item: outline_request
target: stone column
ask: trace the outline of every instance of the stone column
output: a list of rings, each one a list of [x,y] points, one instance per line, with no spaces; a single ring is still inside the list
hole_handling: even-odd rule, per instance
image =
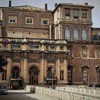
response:
[[[21,58],[21,63],[20,67],[21,65],[20,69],[21,67],[20,71],[21,69],[20,75],[23,79],[24,77],[24,73],[23,75],[24,66],[23,68],[24,64],[24,60],[25,59]]]
[[[28,72],[27,67],[27,58],[25,57],[23,61],[23,66],[20,67],[23,67],[23,73],[24,81],[26,84],[27,80],[27,70]]]
[[[64,83],[67,83],[68,81],[68,71],[67,70],[68,62],[66,58],[64,60]]]
[[[44,77],[48,76],[47,75],[47,59],[45,57],[45,73]]]
[[[40,68],[40,79],[39,83],[44,83],[44,74],[45,62],[44,56],[43,53],[41,57]]]
[[[9,81],[11,76],[11,72],[12,62],[11,58],[7,58],[8,63],[7,66],[7,81]]]
[[[56,75],[59,83],[60,79],[60,58],[57,58],[56,61]]]

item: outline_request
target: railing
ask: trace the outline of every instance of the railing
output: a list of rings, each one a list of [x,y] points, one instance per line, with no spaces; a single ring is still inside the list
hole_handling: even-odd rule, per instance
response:
[[[60,90],[48,88],[42,87],[36,87],[35,90],[36,90],[35,93],[39,95],[44,95],[52,97],[57,99],[58,100],[100,100],[100,95],[96,95],[96,91],[95,94],[94,92],[92,93],[90,92],[88,94],[86,90],[86,93],[83,94],[82,92],[78,93],[79,92],[70,92],[66,90],[67,91],[63,90]],[[84,91],[83,89],[82,91]],[[89,91],[91,90],[87,90]],[[97,90],[93,90],[95,91]],[[99,92],[100,94],[100,91]]]

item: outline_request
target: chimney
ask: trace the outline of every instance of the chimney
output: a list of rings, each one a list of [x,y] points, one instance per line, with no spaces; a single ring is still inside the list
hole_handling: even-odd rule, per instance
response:
[[[57,3],[55,3],[55,7],[57,7]]]
[[[47,4],[46,2],[45,4],[45,10],[47,10],[48,9]]]
[[[86,5],[88,5],[87,1],[85,4]]]
[[[9,7],[13,6],[11,4],[11,0],[9,0]]]

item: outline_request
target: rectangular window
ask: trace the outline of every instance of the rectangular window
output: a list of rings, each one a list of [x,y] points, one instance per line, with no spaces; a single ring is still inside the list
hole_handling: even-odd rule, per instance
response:
[[[78,28],[76,26],[74,29],[74,40],[78,40]]]
[[[79,17],[79,10],[78,9],[74,9],[73,11],[73,15],[74,19],[78,19]]]
[[[18,44],[13,44],[12,47],[12,49],[18,50],[22,47]]]
[[[42,25],[49,25],[49,19],[42,19],[41,22]]]
[[[65,11],[65,15],[66,17],[70,17],[70,9],[66,8]]]
[[[25,24],[33,24],[33,18],[31,17],[27,17],[26,20]]]
[[[68,26],[65,30],[65,39],[70,40],[70,30]]]
[[[17,17],[13,16],[9,16],[9,23],[13,24],[17,23]]]
[[[29,47],[32,49],[39,49],[39,45],[30,45]]]
[[[82,10],[82,18],[87,18],[87,10]]]
[[[100,50],[98,48],[97,53],[97,58],[100,58]]]
[[[87,50],[88,49],[84,48],[82,50],[82,55],[83,57],[87,57]]]
[[[62,80],[63,82],[64,78],[64,71],[62,70],[60,70],[60,80]]]
[[[53,45],[48,45],[48,50],[55,50],[55,46]]]
[[[82,40],[87,40],[87,32],[86,28],[82,28]]]

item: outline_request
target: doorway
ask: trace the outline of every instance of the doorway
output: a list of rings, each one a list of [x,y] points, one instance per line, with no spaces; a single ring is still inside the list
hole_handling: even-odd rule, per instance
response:
[[[31,68],[30,66],[29,73],[29,84],[32,85],[37,85],[38,83],[38,75],[39,71],[37,66],[32,66]]]

